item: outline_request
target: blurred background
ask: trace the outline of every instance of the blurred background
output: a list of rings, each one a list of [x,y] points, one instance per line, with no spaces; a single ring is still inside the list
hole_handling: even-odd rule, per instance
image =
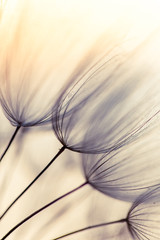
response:
[[[86,56],[91,52],[101,52],[101,46],[97,44],[99,40],[110,49],[121,42],[120,48],[122,52],[129,52],[142,42],[153,32],[159,30],[160,16],[160,5],[158,1],[100,0],[67,0],[7,0],[1,2],[0,43],[1,55],[0,59],[1,67],[3,73],[3,54],[9,51],[10,61],[9,66],[12,70],[11,75],[14,79],[12,87],[14,100],[14,92],[21,91],[21,75],[26,79],[29,91],[34,84],[34,91],[42,86],[42,90],[35,100],[30,99],[29,108],[31,115],[35,115],[42,101],[47,104],[47,98],[54,95],[56,100],[58,92],[63,87],[77,67],[83,65]],[[125,217],[131,204],[108,197],[89,186],[85,186],[84,188],[62,200],[34,217],[10,235],[7,239],[40,240],[48,240],[89,225],[118,220]],[[2,213],[12,200],[19,194],[53,157],[62,146],[55,136],[52,127],[52,123],[46,125],[21,128],[9,150],[0,165],[0,212]],[[16,224],[31,213],[49,202],[81,184],[85,181],[81,160],[81,154],[66,150],[20,200],[13,206],[0,223],[0,238],[5,234]],[[131,239],[126,224],[122,223],[87,231],[71,236],[65,239],[81,240]],[[2,109],[0,109],[0,153],[2,154],[15,129],[6,118]],[[25,99],[25,88],[20,95],[20,100]]]

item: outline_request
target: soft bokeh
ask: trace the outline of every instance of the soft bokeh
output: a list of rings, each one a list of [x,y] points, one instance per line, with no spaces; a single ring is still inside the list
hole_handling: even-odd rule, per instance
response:
[[[37,109],[41,108],[41,113],[52,104],[52,99],[64,85],[73,76],[77,69],[89,68],[92,61],[86,66],[82,66],[93,46],[100,40],[103,44],[99,46],[95,45],[94,53],[100,53],[101,57],[104,44],[120,43],[121,51],[130,51],[145,40],[153,32],[159,32],[159,22],[160,18],[159,11],[159,1],[107,0],[71,0],[7,0],[2,1],[0,30],[0,67],[1,85],[5,78],[5,70],[9,68],[10,86],[6,93],[8,103],[14,105],[10,107],[17,115],[21,110],[25,119],[30,116],[32,120],[37,116]],[[126,217],[130,204],[113,199],[102,194],[88,186],[63,200],[33,218],[18,229],[7,238],[11,240],[48,240],[74,230],[93,224],[120,219]],[[21,129],[2,162],[0,166],[0,213],[4,210],[11,202],[43,168],[58,151],[61,145],[54,135],[51,124],[48,125]],[[0,223],[0,238],[11,228],[29,214],[52,200],[77,186],[85,181],[81,164],[81,156],[77,153],[70,152],[67,149],[25,195],[13,206]],[[132,239],[125,224],[119,224],[113,226],[92,230],[65,239],[81,240]],[[2,153],[15,129],[9,122],[1,108],[0,117],[0,153]],[[127,68],[133,68],[130,64]]]

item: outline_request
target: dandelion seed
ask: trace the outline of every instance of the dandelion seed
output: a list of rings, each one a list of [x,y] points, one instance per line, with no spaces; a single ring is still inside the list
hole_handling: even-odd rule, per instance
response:
[[[121,32],[120,36],[117,36],[116,39],[112,38],[112,45],[111,42],[110,30],[110,31],[106,33],[106,32],[102,34],[102,36],[97,37],[93,44],[83,57],[80,62],[71,75],[68,81],[70,83],[68,83],[64,86],[64,90],[62,92],[61,96],[63,96],[67,90],[70,91],[70,87],[75,84],[77,78],[83,78],[84,74],[87,74],[95,68],[93,67],[98,67],[104,59],[104,55],[108,60],[108,56],[107,58],[106,53],[111,53],[113,56],[113,53],[118,43],[121,42],[126,33],[122,32]],[[63,144],[62,148],[60,149],[56,155],[47,165],[31,182],[12,202],[2,214],[0,217],[1,220],[9,210],[18,200],[38,179],[49,167],[66,148],[67,147]],[[6,100],[2,101],[3,108],[4,108],[8,118],[12,123],[14,125],[18,124],[17,120],[14,117],[12,113],[13,111],[9,112],[8,107],[5,107],[5,101]],[[57,123],[57,118],[62,116],[58,116],[57,112],[57,108],[59,101],[59,97],[56,103],[52,103],[53,107],[52,112],[52,121]],[[22,125],[29,126],[27,122],[26,123],[21,120],[21,121],[20,125],[24,126]],[[19,111],[21,105],[21,101],[20,104],[18,101],[18,105],[16,109]],[[64,108],[66,107],[68,103],[66,102],[63,107]],[[41,120],[40,122],[36,122],[36,125],[42,123]],[[105,38],[106,40],[106,35],[108,36],[108,40],[104,41]],[[105,49],[105,53],[104,50],[104,46],[109,46]],[[10,98],[10,94],[6,95],[6,96]],[[31,119],[26,117],[26,122],[27,120]],[[12,102],[10,102],[10,106],[12,106]]]
[[[109,56],[101,61],[87,72],[87,75],[82,75],[85,71],[80,74],[80,79],[74,84],[69,85],[68,91],[63,93],[60,100],[58,98],[58,106],[55,118],[53,114],[53,128],[58,138],[63,145],[62,150],[68,148],[72,150],[86,153],[93,153],[108,152],[105,158],[111,158],[112,161],[107,161],[112,164],[116,161],[122,168],[126,164],[126,169],[131,171],[132,163],[135,167],[134,172],[138,167],[138,161],[134,164],[134,160],[131,154],[137,148],[141,145],[139,142],[134,145],[130,145],[129,150],[127,150],[128,144],[131,143],[150,129],[154,128],[158,121],[159,113],[159,81],[153,67],[148,71],[145,67],[141,69],[144,50],[148,51],[149,55],[153,43],[155,35],[144,44],[144,47],[140,46],[127,60],[123,61],[113,55],[113,51],[109,51]],[[107,175],[107,171],[98,179],[94,178],[94,173],[90,179],[90,183],[101,191],[117,198],[124,198],[130,200],[136,197],[141,188],[145,188],[150,185],[146,182],[142,182],[143,186],[137,185],[133,174],[127,186],[125,182],[129,179],[126,175],[118,181],[117,176],[118,168],[114,165],[113,178],[117,181],[113,189],[107,185],[110,180]],[[140,155],[144,154],[141,161],[141,169],[144,171],[142,166],[145,160],[146,153],[144,148],[145,142],[144,140],[143,151],[132,154],[135,158],[140,159]],[[48,167],[46,167],[26,188],[8,208],[8,209],[20,198]],[[89,156],[90,160],[86,159],[85,168],[88,161],[95,171],[94,165],[97,160],[97,156]],[[152,138],[153,144],[149,146],[150,152],[146,159],[153,159],[152,150],[156,148]],[[156,174],[152,184],[157,184],[158,179],[156,169],[152,166]],[[104,188],[101,180],[102,178],[108,179]],[[128,70],[131,63],[135,63],[134,70]],[[126,149],[121,152],[116,152],[120,148],[126,145]],[[147,59],[147,65],[151,64],[150,59]],[[107,165],[103,163],[101,168],[103,173],[103,167]],[[150,81],[152,72],[154,78]],[[124,69],[126,69],[130,72],[125,73]],[[124,161],[125,154],[128,160]],[[122,160],[116,159],[120,156]],[[85,170],[88,177],[88,170]],[[154,151],[156,157],[157,151]],[[143,70],[143,74],[139,72]],[[96,179],[96,183],[93,181]]]
[[[159,80],[160,74],[158,68],[160,52],[157,48],[160,38],[160,34],[156,32],[141,45],[136,48],[132,53],[128,54],[109,55],[107,61],[105,57],[98,66],[82,77],[75,85],[71,85],[68,91],[65,92],[58,101],[58,106],[56,114],[56,119],[53,115],[53,127],[54,131],[61,143],[71,150],[86,153],[99,153],[108,152],[117,149],[136,138],[145,128],[149,126],[151,121],[153,123],[160,111],[160,87]]]
[[[16,127],[15,134],[21,126],[28,127],[50,123],[52,116],[55,112],[56,102],[62,90],[66,88],[68,79],[75,66],[79,63],[83,54],[79,54],[80,50],[83,52],[87,45],[83,35],[86,30],[83,32],[81,28],[77,31],[73,23],[69,18],[64,27],[62,27],[63,23],[63,17],[59,18],[55,21],[54,17],[47,22],[47,18],[42,22],[38,20],[43,18],[43,14],[40,10],[34,9],[33,4],[31,9],[30,4],[26,2],[22,1],[22,3],[13,3],[12,8],[16,11],[16,16],[7,9],[0,27],[0,45],[1,49],[0,64],[0,101],[5,115],[12,125]],[[0,159],[2,160],[13,140],[12,136]],[[78,54],[79,58],[76,63],[72,63],[72,69],[69,63],[74,59]],[[68,35],[65,43],[63,41],[66,35]],[[56,32],[51,35],[51,30]],[[10,4],[5,8],[10,8]],[[6,29],[10,29],[10,31],[6,31]]]
[[[98,154],[93,155],[89,154],[83,154],[82,156],[83,168],[85,176],[88,182],[96,189],[104,193],[105,194],[118,199],[126,201],[133,201],[149,187],[159,184],[160,180],[159,171],[160,173],[160,167],[159,154],[160,156],[159,147],[160,141],[159,134],[156,128],[147,132],[142,136],[135,141],[107,154]]]
[[[4,12],[4,16],[0,26],[1,29],[0,34],[0,45],[1,49],[0,64],[0,102],[5,115],[12,125],[16,127],[15,131],[0,158],[1,162],[12,143],[21,126],[26,127],[50,123],[54,104],[61,88],[64,88],[62,83],[56,90],[55,85],[55,81],[54,77],[51,73],[51,68],[49,60],[50,57],[48,49],[45,45],[43,46],[45,37],[39,39],[40,31],[34,32],[30,25],[37,25],[38,18],[32,16],[33,12],[29,8],[29,4],[25,9],[19,3],[17,7],[15,6],[16,17],[11,16],[15,13],[10,14],[9,9],[10,5],[6,6],[6,12]],[[44,65],[44,61],[48,61],[49,67]],[[6,31],[6,29],[10,29],[10,31]],[[47,93],[50,89],[50,94]]]
[[[27,127],[46,124],[50,122],[53,114],[54,116],[56,102],[62,90],[65,89],[67,80],[74,69],[79,63],[85,51],[88,47],[88,43],[84,36],[86,29],[82,32],[82,25],[77,31],[77,26],[74,25],[73,17],[67,18],[65,26],[63,16],[56,19],[54,11],[50,12],[48,4],[46,4],[44,12],[42,9],[36,8],[27,1],[22,1],[22,3],[15,3],[15,12],[6,14],[0,27],[0,48],[1,52],[0,61],[0,99],[4,112],[6,116],[13,126],[20,126]],[[52,15],[47,16],[45,11],[49,11],[47,13]],[[44,17],[45,15],[45,20],[41,21]],[[89,45],[92,45],[91,40]],[[9,31],[5,29],[11,29]],[[14,15],[16,11],[16,16]]]
[[[133,238],[133,239],[144,240],[156,240],[160,239],[160,230],[159,226],[160,222],[160,187],[158,186],[158,187],[149,189],[139,197],[138,198],[133,204],[128,214],[128,218],[127,223],[128,221],[128,228]]]
[[[7,48],[6,52],[2,51],[3,58],[1,62],[1,72],[0,70],[1,79],[0,98],[3,109],[6,116],[13,126],[19,126],[28,127],[32,126],[45,124],[50,122],[54,104],[55,99],[57,99],[57,90],[54,85],[55,85],[55,80],[51,79],[53,76],[50,69],[44,66],[43,61],[46,61],[44,53],[44,49],[40,51],[37,46],[35,53],[34,51],[29,57],[27,52],[23,53],[21,49],[26,48],[27,43],[23,42],[23,35],[27,35],[22,31],[23,30],[18,28],[15,38],[10,44]],[[50,95],[48,93],[50,89]]]

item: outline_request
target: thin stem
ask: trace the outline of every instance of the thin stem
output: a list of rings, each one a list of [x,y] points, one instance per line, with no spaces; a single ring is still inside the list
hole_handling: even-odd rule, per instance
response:
[[[17,197],[15,199],[7,208],[0,217],[0,221],[1,220],[13,205],[17,202],[20,197],[22,197],[23,194],[35,183],[38,179],[49,167],[58,157],[65,149],[66,148],[64,145],[52,159],[45,167],[32,181]]]
[[[72,232],[70,232],[59,237],[52,239],[53,240],[58,240],[74,234],[82,232],[88,230],[101,227],[109,225],[114,224],[125,222],[126,222],[126,219],[122,219],[120,220],[115,221],[111,222],[108,222],[94,225],[85,227],[86,228],[82,228]]]
[[[13,134],[6,148],[0,158],[0,162],[1,162],[8,150],[16,136],[21,126],[17,126],[16,129]]]
[[[82,184],[74,189],[73,189],[65,194],[52,201],[41,208],[37,210],[24,219],[12,228],[1,240],[4,240],[5,239],[13,232],[23,224],[33,217],[39,213],[52,205],[58,201],[66,197],[71,194],[80,189],[89,183],[87,182],[86,182]]]

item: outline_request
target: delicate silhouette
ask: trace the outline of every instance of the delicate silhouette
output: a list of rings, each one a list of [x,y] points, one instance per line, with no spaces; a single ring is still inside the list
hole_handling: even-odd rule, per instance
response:
[[[159,187],[147,189],[149,190],[148,191],[142,194],[133,204],[128,214],[128,227],[133,237],[133,239],[144,240],[148,239],[151,240],[155,240],[160,239],[160,227],[159,229],[160,221],[160,187],[158,186]]]
[[[92,73],[91,72],[95,69],[99,68],[99,64],[102,68],[102,63],[106,63],[106,59],[108,59],[107,62],[111,60],[110,59],[107,55],[107,54],[112,56],[118,43],[116,42],[120,40],[118,37],[118,40],[114,42],[105,49],[105,52],[103,49],[104,46],[107,45],[108,41],[105,42],[104,40],[106,36],[106,34],[105,34],[99,38],[93,45],[90,50],[85,56],[83,60],[80,64],[73,72],[64,88],[64,91],[62,91],[61,97],[65,96],[65,92],[68,91],[66,90],[71,91],[72,87],[76,86],[85,80],[87,75]],[[2,214],[0,217],[1,220],[8,211],[17,201],[38,179],[49,167],[62,152],[66,149],[65,143],[62,147],[49,163],[46,166],[31,182],[12,202]],[[52,118],[52,122],[56,125],[58,122],[57,118],[60,117],[61,119],[61,115],[58,116],[57,109],[58,103],[61,98],[58,98],[57,102],[53,105]],[[64,104],[64,110],[67,105],[68,105],[69,99]]]
[[[82,154],[83,164],[83,168],[85,176],[88,182],[96,189],[112,197],[123,200],[128,201],[132,201],[136,199],[141,193],[145,191],[148,187],[156,185],[160,183],[160,164],[159,157],[160,153],[159,148],[160,141],[159,134],[156,127],[148,132],[146,128],[146,133],[139,137],[137,140],[122,147],[121,148],[106,154],[91,155],[91,154]]]
[[[159,80],[160,74],[157,70],[159,65],[159,52],[156,47],[160,38],[159,33],[156,32],[141,45],[130,53],[116,56],[111,54],[108,55],[108,60],[105,58],[93,69],[81,79],[77,83],[71,84],[70,88],[62,95],[57,104],[56,119],[53,115],[53,128],[55,133],[62,144],[72,151],[76,151],[84,153],[103,153],[112,151],[134,140],[149,124],[152,118],[152,125],[154,120],[159,113],[160,109],[160,87]],[[151,51],[154,51],[153,57],[150,57]],[[155,45],[153,50],[154,43]]]

